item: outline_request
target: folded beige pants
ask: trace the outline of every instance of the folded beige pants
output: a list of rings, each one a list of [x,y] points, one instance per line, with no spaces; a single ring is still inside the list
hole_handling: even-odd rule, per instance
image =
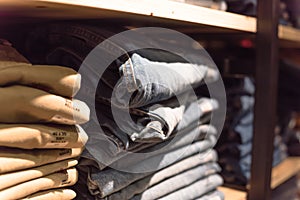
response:
[[[89,119],[89,115],[90,111],[88,107],[85,103],[78,100],[72,100],[48,93],[42,90],[24,86],[11,86],[9,87],[0,87],[0,107],[1,113],[0,118],[0,122],[5,123],[28,123],[45,122],[49,122],[65,124],[81,124],[87,122]]]
[[[0,147],[0,174],[31,168],[63,160],[72,158],[77,157],[82,153],[82,149],[78,148],[68,149],[35,149],[31,150],[19,149]]]
[[[32,195],[30,195],[23,199],[21,200],[70,200],[75,198],[76,197],[76,193],[72,190],[68,189],[51,189],[53,190],[48,190],[36,193]]]
[[[77,182],[78,178],[78,174],[76,169],[75,168],[71,168],[66,170],[48,175],[47,176],[28,181],[17,185],[0,191],[0,199],[3,200],[7,200],[18,199],[23,198],[31,194],[44,190],[52,189],[56,188],[65,187],[73,185]]]
[[[42,89],[50,93],[56,94],[61,96],[72,97],[77,93],[80,88],[81,76],[75,71],[73,69],[59,66],[39,65],[32,65],[21,55],[11,46],[3,45],[0,44],[0,86],[15,85],[24,85]]]
[[[78,161],[76,160],[68,159],[70,160],[66,160],[53,163],[44,165],[42,166],[20,171],[3,174],[0,175],[0,190],[2,190],[9,187],[31,180],[51,174],[74,166],[77,165]]]
[[[43,148],[79,148],[84,147],[87,141],[88,137],[84,130],[78,125],[71,126],[67,125],[63,125],[27,124],[0,124],[0,146],[10,147],[14,147],[26,149]]]

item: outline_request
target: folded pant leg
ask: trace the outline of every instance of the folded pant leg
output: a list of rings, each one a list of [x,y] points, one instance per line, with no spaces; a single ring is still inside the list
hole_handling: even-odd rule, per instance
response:
[[[23,200],[70,200],[75,198],[76,197],[76,193],[72,190],[68,189],[51,189],[53,190],[48,190],[40,192],[38,192],[34,194],[28,196],[22,199]]]
[[[180,148],[169,152],[165,152],[156,156],[154,156],[144,160],[140,160],[139,162],[125,168],[127,172],[139,173],[152,172],[161,169],[174,163],[178,161],[188,157],[196,153],[206,151],[214,145],[215,137],[211,136],[209,139],[193,143],[193,144],[186,146]],[[108,191],[104,192],[105,191],[99,191],[99,188],[104,189],[100,186],[103,185],[103,180],[98,177],[102,173],[92,173],[88,181],[88,185],[90,190],[92,194],[96,195],[99,194],[102,198],[116,191],[116,189],[110,186],[111,184],[110,180],[112,180],[113,176],[103,179],[109,181],[108,187]],[[118,188],[117,179],[116,181],[117,186]],[[131,174],[126,174],[129,175]]]
[[[170,200],[181,199],[194,199],[210,191],[215,189],[219,186],[223,184],[223,182],[222,178],[218,175],[214,174],[215,175],[210,175],[191,184],[185,187],[165,196],[164,196],[159,199],[165,200],[170,199]],[[143,196],[141,195],[137,195],[132,198],[132,200],[144,200]]]
[[[40,65],[31,65],[27,59],[26,59],[18,52],[11,46],[7,45],[0,44],[0,86],[5,86],[14,84],[17,85],[24,85],[41,89],[45,90],[51,93],[63,96],[70,97],[74,96],[80,88],[81,76],[72,69],[65,67],[58,66]]]
[[[133,198],[136,199],[140,199],[144,200],[157,199],[163,198],[165,196],[173,193],[198,181],[203,178],[205,179],[205,177],[210,175],[215,174],[220,171],[220,167],[215,163],[208,163],[188,170],[180,174],[174,176],[149,188],[141,194],[137,195]]]
[[[24,149],[29,149],[44,148],[42,149],[51,148],[80,148],[84,146],[87,141],[88,137],[84,130],[78,125],[72,126],[65,125],[27,124],[0,124],[0,146],[21,148]]]
[[[73,148],[75,149],[52,149],[44,150],[40,149],[28,150],[20,149],[6,148],[2,147],[0,150],[0,174],[20,170],[22,170],[43,165],[45,164],[52,163],[63,160],[76,157],[80,155],[83,149]]]
[[[0,199],[6,200],[7,199],[19,199],[42,190],[45,190],[73,185],[77,182],[78,176],[77,171],[75,168],[71,168],[66,170],[59,172],[43,177],[29,181],[20,184],[0,191]]]
[[[65,161],[61,161],[50,164],[48,164],[38,167],[20,171],[3,174],[0,175],[0,190],[25,182],[31,180],[51,174],[55,172],[70,168],[71,167],[75,166],[78,162],[77,160],[63,160]]]
[[[15,85],[14,86],[4,87],[0,87],[0,105],[1,111],[0,122],[5,123],[25,123],[48,122],[66,124],[71,124],[69,125],[86,123],[89,119],[90,110],[86,104],[76,99],[72,100],[59,96],[37,89],[25,86]]]
[[[208,162],[212,162],[216,161],[217,157],[217,155],[215,151],[208,150],[197,154],[193,155],[181,161],[154,173],[135,182],[134,182],[121,190],[114,193],[113,193],[107,197],[109,200],[128,199],[132,197],[133,195],[138,194],[144,191],[148,188],[163,181],[182,173],[192,168],[197,167],[197,166]],[[97,195],[98,198],[101,195]]]

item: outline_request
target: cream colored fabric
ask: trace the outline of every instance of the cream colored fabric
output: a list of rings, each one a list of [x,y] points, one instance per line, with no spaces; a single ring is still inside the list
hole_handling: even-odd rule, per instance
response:
[[[45,122],[49,122],[67,124],[81,124],[87,122],[89,119],[89,115],[90,111],[88,107],[85,103],[78,100],[71,100],[55,95],[46,92],[41,90],[29,87],[23,86],[12,86],[8,87],[0,87],[0,122],[5,123],[28,123]]]
[[[76,193],[72,190],[68,189],[52,189],[54,190],[49,190],[41,192],[36,193],[32,195],[28,196],[21,200],[70,200],[75,198],[76,197]]]
[[[70,186],[75,184],[77,182],[78,178],[78,174],[76,169],[75,168],[71,168],[66,170],[48,175],[48,176],[43,177],[29,181],[20,184],[0,191],[0,199],[3,200],[19,199],[35,193],[39,191],[57,188]]]
[[[39,149],[29,150],[10,148],[0,147],[0,174],[26,169],[43,165],[59,161],[76,157],[80,155],[83,150],[79,148],[67,149]]]
[[[86,144],[88,137],[84,130],[78,125],[73,126],[63,125],[57,125],[23,124],[0,124],[0,146],[13,147],[21,148],[25,149],[44,148],[81,148]]]
[[[51,174],[74,166],[77,165],[78,161],[76,160],[72,160],[68,159],[70,160],[66,160],[53,163],[44,165],[42,166],[20,171],[3,174],[0,175],[0,190],[17,185],[18,184],[31,180]]]
[[[12,63],[10,65],[6,62],[0,60],[0,86],[15,85],[23,85],[41,89],[50,93],[56,94],[62,96],[73,97],[77,93],[80,88],[81,76],[75,71],[73,69],[59,66],[35,65]]]
[[[3,43],[1,39],[0,50],[0,86],[13,85],[24,85],[42,89],[50,93],[56,94],[62,96],[73,97],[77,93],[80,88],[81,76],[75,71],[73,69],[59,66],[39,65],[31,65],[27,59],[25,58],[11,46],[4,44],[9,44],[9,42]]]

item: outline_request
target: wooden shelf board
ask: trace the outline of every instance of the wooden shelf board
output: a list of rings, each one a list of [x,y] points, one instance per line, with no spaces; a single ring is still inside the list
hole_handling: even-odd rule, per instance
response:
[[[292,177],[300,172],[300,157],[289,157],[277,166],[273,168],[272,173],[272,179],[271,188],[274,189]]]
[[[224,193],[225,197],[225,200],[246,200],[247,194],[246,192],[238,190],[225,187],[220,187],[217,189]]]
[[[281,25],[279,25],[278,30],[278,36],[280,39],[280,45],[281,47],[292,48],[299,48],[300,46],[300,30],[295,28]]]
[[[137,20],[142,16],[156,20],[156,22],[161,22],[163,26],[168,26],[168,22],[176,21],[180,22],[180,25],[190,24],[201,25],[219,28],[252,33],[256,32],[256,20],[255,18],[207,8],[166,0],[155,1],[147,0],[25,0],[0,0],[0,12],[1,16],[24,16],[34,18],[59,19],[70,19],[79,18],[83,19],[92,18],[122,18],[130,16],[133,19]]]
[[[172,28],[187,33],[207,33],[211,32],[224,33],[238,32],[247,33],[256,33],[256,18],[197,6],[166,0],[155,1],[147,0],[25,0],[0,0],[0,15],[2,19],[0,23],[4,23],[11,24],[19,22],[19,23],[45,20],[87,19],[96,19],[115,20],[114,23],[121,23],[133,26],[159,26],[167,28]],[[278,36],[282,47],[300,47],[300,30],[290,27],[279,25]]]
[[[282,184],[288,180],[292,177],[300,173],[300,157],[289,157],[277,166],[273,168],[272,173],[272,175],[271,188],[274,189]],[[225,200],[246,200],[247,194],[247,192],[234,189],[225,187],[219,187],[218,189],[223,192],[224,192],[225,196]],[[246,188],[249,189],[249,186]]]

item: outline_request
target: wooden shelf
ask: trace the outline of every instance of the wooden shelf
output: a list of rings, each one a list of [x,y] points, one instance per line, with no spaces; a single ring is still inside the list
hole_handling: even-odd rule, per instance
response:
[[[256,18],[201,7],[167,0],[154,1],[148,0],[25,0],[0,0],[0,15],[2,19],[0,25],[42,21],[49,20],[88,19],[103,19],[107,22],[113,21],[116,23],[131,26],[157,26],[174,29],[186,33],[242,33],[256,33]],[[282,47],[300,47],[300,30],[290,27],[279,25],[278,36]]]
[[[272,173],[271,189],[275,189],[276,188],[288,180],[292,177],[300,173],[300,157],[289,157],[277,166],[273,168]],[[223,192],[224,192],[225,196],[225,200],[246,200],[247,192],[242,191],[229,188],[225,187],[219,187],[218,189]],[[249,187],[246,188],[249,189]]]
[[[159,25],[165,27],[169,27],[173,25],[179,25],[183,28],[193,28],[201,26],[208,28],[216,27],[218,31],[224,31],[228,30],[237,31],[248,32],[252,33],[256,32],[256,20],[255,18],[207,8],[166,0],[153,1],[149,0],[25,0],[0,0],[0,15],[6,17],[19,17],[19,20],[27,20],[22,17],[30,18],[47,19],[72,19],[76,18],[85,19],[90,18],[105,19],[127,19],[127,24],[132,19],[146,23],[147,21],[154,22],[154,25]],[[8,22],[12,23],[13,21]]]
[[[293,176],[300,172],[300,157],[290,157],[288,158],[277,166],[273,168],[272,173],[272,177],[271,188],[274,189],[289,179]]]
[[[218,190],[222,191],[225,195],[225,200],[246,200],[247,194],[246,192],[242,191],[229,188],[225,187],[219,187]]]
[[[294,48],[299,48],[300,46],[300,30],[295,28],[281,25],[279,25],[278,30],[278,36],[280,39],[280,45],[281,47]]]

